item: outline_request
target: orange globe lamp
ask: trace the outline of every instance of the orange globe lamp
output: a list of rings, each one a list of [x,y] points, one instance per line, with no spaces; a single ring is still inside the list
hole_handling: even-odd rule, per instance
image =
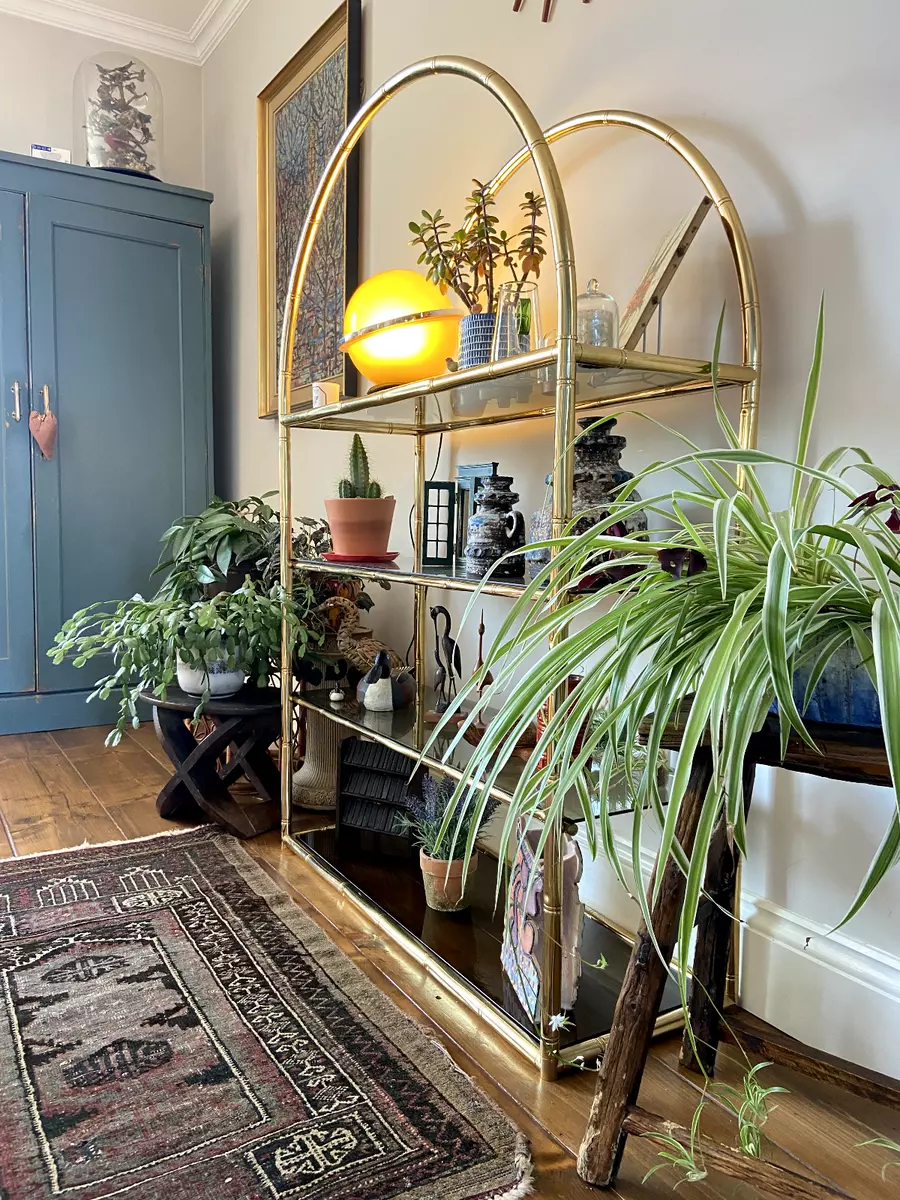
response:
[[[447,373],[446,360],[457,354],[459,322],[465,314],[454,307],[438,286],[414,271],[398,269],[379,273],[362,283],[351,297],[344,314],[344,334],[339,347],[348,354],[360,373],[378,388],[409,383]]]

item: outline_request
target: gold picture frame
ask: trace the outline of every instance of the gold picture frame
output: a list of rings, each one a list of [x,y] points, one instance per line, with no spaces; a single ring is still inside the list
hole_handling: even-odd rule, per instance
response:
[[[277,416],[277,368],[283,306],[295,247],[316,185],[343,130],[361,103],[361,0],[346,0],[260,93],[257,102],[258,140],[258,270],[259,360],[258,414],[261,418]],[[358,284],[359,234],[359,159],[355,150],[348,162],[343,181],[330,200],[307,276],[295,344],[291,409],[310,407],[313,382],[337,381],[343,395],[355,394],[357,379],[351,361],[338,349],[346,300]]]

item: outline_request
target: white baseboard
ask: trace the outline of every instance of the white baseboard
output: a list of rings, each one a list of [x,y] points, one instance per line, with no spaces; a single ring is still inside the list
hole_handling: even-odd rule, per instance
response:
[[[793,1037],[819,1049],[900,1079],[900,958],[840,932],[830,934],[827,927],[745,890],[741,902],[742,938],[740,1002],[745,1009]],[[586,852],[581,898],[591,907],[607,913],[621,924],[634,929],[639,915],[636,904],[626,898],[609,865],[603,861],[591,862]],[[615,840],[624,860],[630,859],[630,833],[625,827]],[[651,845],[642,848],[642,866],[648,879],[655,856]]]
[[[742,897],[741,1004],[749,1011],[809,1045],[900,1079],[900,958],[837,932],[759,897],[745,892]]]

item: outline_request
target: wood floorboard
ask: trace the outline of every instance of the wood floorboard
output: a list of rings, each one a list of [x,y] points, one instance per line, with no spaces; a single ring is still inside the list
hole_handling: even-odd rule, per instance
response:
[[[534,1068],[503,1042],[488,1023],[465,1009],[434,980],[421,963],[401,950],[355,906],[271,833],[245,845],[260,865],[394,1003],[423,1026],[529,1138],[536,1172],[535,1200],[587,1200],[604,1195],[623,1200],[664,1200],[679,1180],[671,1171],[660,1172],[644,1183],[644,1175],[659,1162],[654,1145],[645,1139],[630,1137],[615,1188],[602,1193],[585,1185],[575,1173],[574,1158],[584,1128],[596,1078],[594,1071],[569,1074],[555,1084],[543,1084]],[[146,836],[188,826],[157,817],[155,796],[172,771],[149,724],[128,732],[117,750],[104,748],[105,730],[96,728],[0,738],[0,858],[99,842]],[[900,1193],[900,1171],[880,1179],[887,1152],[858,1144],[877,1133],[900,1138],[900,1114],[781,1068],[768,1068],[763,1079],[789,1088],[769,1116],[767,1158],[835,1185],[857,1200],[895,1200]],[[677,1036],[653,1044],[639,1097],[643,1107],[685,1125],[703,1095],[702,1080],[679,1069]],[[702,1200],[752,1200],[761,1194],[747,1185],[711,1175],[699,1183],[679,1185],[677,1194]],[[720,1100],[708,1094],[703,1131],[728,1145],[735,1145],[735,1124]],[[718,1080],[733,1084],[740,1082],[740,1062],[734,1046],[720,1051]],[[11,845],[3,833],[3,821],[9,825]]]

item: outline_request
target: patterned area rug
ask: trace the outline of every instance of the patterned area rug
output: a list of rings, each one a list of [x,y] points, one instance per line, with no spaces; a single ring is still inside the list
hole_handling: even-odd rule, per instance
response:
[[[227,835],[206,829],[140,841],[3,862],[0,875],[0,1200],[127,1197],[133,1200],[379,1200],[400,1195],[423,1200],[512,1200],[529,1192],[530,1165],[525,1141],[423,1031],[400,1013]]]

